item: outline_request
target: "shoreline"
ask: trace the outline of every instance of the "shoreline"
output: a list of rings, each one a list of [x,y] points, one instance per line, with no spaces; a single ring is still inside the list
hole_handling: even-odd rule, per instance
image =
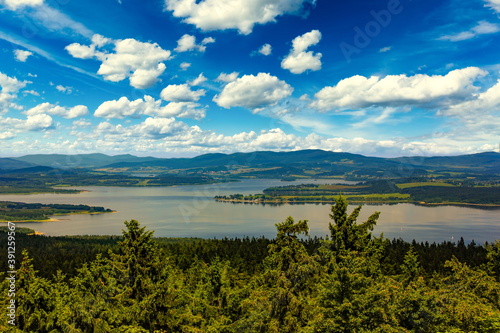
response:
[[[53,222],[58,222],[63,221],[69,219],[64,219],[52,218],[55,216],[59,216],[78,215],[82,214],[91,215],[97,215],[111,213],[117,213],[117,211],[113,210],[114,211],[106,212],[75,212],[71,213],[61,214],[50,215],[51,217],[47,219],[41,220],[24,220],[12,221],[0,220],[0,223],[7,223],[11,222],[14,223],[32,223]]]
[[[347,197],[349,203],[356,204],[395,204],[408,203],[421,206],[433,207],[434,206],[463,206],[479,208],[500,208],[500,204],[485,204],[465,203],[449,202],[437,203],[433,203],[414,201],[375,201],[351,200]],[[230,199],[213,199],[217,202],[230,203],[257,204],[275,204],[279,205],[284,204],[333,204],[336,202],[334,200],[330,200],[326,201],[322,200],[285,200],[252,200]]]

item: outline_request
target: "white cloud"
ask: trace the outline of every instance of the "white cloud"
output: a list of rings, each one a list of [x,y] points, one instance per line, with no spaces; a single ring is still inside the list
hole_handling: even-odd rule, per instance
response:
[[[42,5],[44,2],[44,0],[0,0],[0,4],[4,5],[11,10],[15,10],[26,7],[34,7]]]
[[[485,0],[486,4],[485,6],[491,8],[498,13],[500,13],[500,0]]]
[[[191,67],[191,63],[184,62],[179,65],[181,69],[181,70],[185,71],[186,70],[190,67]]]
[[[215,39],[211,37],[204,38],[201,43],[202,44],[196,44],[196,37],[192,35],[186,34],[179,39],[177,43],[179,45],[173,50],[177,52],[197,51],[201,52],[205,52],[206,48],[206,44],[214,43]]]
[[[321,32],[318,30],[313,30],[295,38],[292,42],[292,49],[285,59],[281,62],[281,68],[286,69],[295,74],[300,74],[308,70],[316,71],[321,69],[322,64],[321,61],[322,53],[314,53],[311,51],[307,51],[308,48],[319,43],[321,39]]]
[[[26,94],[30,94],[34,96],[40,96],[40,93],[36,92],[38,91],[32,90],[24,90],[23,93]]]
[[[375,76],[368,78],[358,75],[341,80],[336,86],[325,87],[315,94],[315,99],[310,106],[323,111],[362,108],[374,106],[392,106],[413,105],[420,106],[445,104],[451,101],[462,100],[468,97],[478,89],[472,84],[479,78],[487,74],[487,72],[476,67],[470,67],[462,69],[454,70],[445,75],[435,75],[431,76],[419,74],[409,77],[405,75],[389,75],[383,78]]]
[[[83,105],[79,105],[69,108],[59,106],[46,102],[38,105],[28,110],[23,112],[24,113],[29,116],[37,115],[42,114],[47,114],[51,115],[58,116],[68,119],[72,119],[85,116],[89,113],[87,107]]]
[[[42,4],[44,5],[34,7],[33,11],[28,13],[33,19],[35,21],[43,25],[48,30],[63,34],[72,35],[77,34],[89,38],[93,35],[93,32],[86,27],[82,24],[78,22],[73,20],[73,19],[57,9],[53,8],[46,4]]]
[[[202,72],[197,78],[187,83],[191,86],[197,86],[207,81],[208,79],[205,77],[204,76]]]
[[[39,131],[47,129],[53,126],[53,120],[49,115],[43,114],[37,114],[35,115],[30,115],[28,116],[26,121],[21,127],[26,130],[31,131]]]
[[[0,114],[7,112],[9,108],[18,109],[20,108],[14,103],[12,101],[17,98],[17,93],[29,83],[29,81],[21,81],[14,77],[10,77],[0,72]]]
[[[206,114],[206,109],[201,107],[200,103],[188,102],[171,102],[160,109],[156,113],[156,115],[162,117],[170,117],[189,118],[197,120],[200,120],[204,118]]]
[[[203,89],[195,90],[193,91],[188,84],[182,84],[178,85],[170,85],[163,89],[160,94],[161,98],[167,101],[178,102],[191,102],[198,101],[201,97],[205,95],[206,91]]]
[[[73,125],[78,128],[88,127],[92,125],[93,124],[89,121],[85,119],[80,119],[72,122]]]
[[[50,6],[43,1],[45,0],[0,0],[0,5],[2,4],[12,11],[21,11],[25,21],[23,32],[26,37],[33,37],[30,35],[37,32],[41,26],[50,31],[62,34],[77,34],[86,37],[90,37],[93,33],[81,23],[75,21],[68,16],[57,9]],[[23,10],[28,6],[30,10]]]
[[[184,122],[177,121],[173,118],[153,117],[145,118],[145,121],[139,124],[128,127],[124,127],[121,125],[113,125],[107,122],[100,123],[95,130],[99,133],[107,135],[112,138],[112,136],[119,136],[124,139],[133,138],[140,138],[161,139],[178,135],[191,129]]]
[[[389,51],[393,48],[390,46],[386,46],[388,47],[384,47],[380,49],[379,48],[379,53],[384,53]]]
[[[67,86],[58,85],[56,86],[56,90],[57,90],[64,93],[71,94],[73,91],[73,87]]]
[[[254,24],[265,24],[269,22],[275,22],[277,17],[286,14],[297,14],[302,11],[304,3],[313,3],[316,1],[310,0],[208,0],[198,1],[194,0],[165,0],[166,9],[173,12],[173,16],[183,18],[186,23],[192,24],[201,29],[207,31],[233,29],[238,29],[241,34],[251,34]]]
[[[484,135],[489,134],[493,135],[492,140],[495,142],[500,134],[500,79],[497,83],[485,91],[475,95],[473,99],[444,108],[438,111],[438,115],[456,118],[460,121],[462,126],[455,129],[456,135],[461,137],[465,132],[468,136],[477,135]]]
[[[94,117],[111,118],[116,118],[121,119],[127,117],[138,118],[142,115],[151,112],[156,109],[160,108],[161,100],[155,101],[151,96],[145,96],[144,99],[139,99],[131,101],[126,97],[122,97],[118,100],[111,100],[103,102],[96,110],[94,113]]]
[[[0,140],[7,140],[15,137],[15,134],[14,133],[9,131],[5,132],[2,131],[0,134]]]
[[[33,54],[32,52],[24,50],[23,50],[18,49],[14,50],[15,59],[20,62],[26,62],[29,56],[32,56]]]
[[[469,30],[461,32],[457,34],[450,35],[446,35],[437,39],[442,40],[446,40],[454,42],[466,40],[471,39],[480,35],[496,33],[500,31],[500,26],[497,24],[490,23],[486,21],[480,21],[476,26]]]
[[[261,48],[257,51],[261,54],[267,56],[271,54],[272,52],[272,46],[269,44],[265,44],[261,46]]]
[[[225,73],[222,73],[217,77],[216,81],[229,83],[234,81],[238,78],[239,74],[238,72],[233,72],[229,74]]]
[[[126,117],[138,118],[144,115],[166,117],[177,117],[197,119],[198,120],[204,118],[206,110],[200,104],[192,102],[172,102],[164,106],[161,105],[162,101],[158,100],[146,95],[143,99],[139,99],[132,101],[125,97],[121,97],[119,100],[112,100],[103,102],[96,110],[94,113],[94,117],[109,118],[107,119],[113,118],[122,119]]]
[[[282,99],[290,96],[294,89],[284,81],[280,80],[276,77],[266,73],[260,73],[256,76],[252,75],[245,75],[232,82],[228,83],[220,94],[215,96],[213,99],[219,106],[226,108],[237,106],[244,107],[256,111],[260,108],[276,104]]]
[[[148,118],[142,123],[133,128],[142,135],[155,138],[161,138],[175,135],[183,131],[185,131],[188,126],[184,123],[177,121],[173,118],[164,118],[157,117],[153,118]]]
[[[73,57],[83,59],[89,59],[93,58],[102,61],[97,74],[102,75],[105,80],[116,82],[129,78],[131,86],[139,89],[143,89],[151,87],[158,81],[158,77],[165,71],[166,65],[162,62],[171,59],[171,52],[167,50],[163,50],[157,43],[151,43],[141,42],[131,38],[120,40],[112,40],[99,35],[92,36],[92,43],[88,46],[75,43],[69,45],[65,48]],[[104,47],[110,44],[114,44],[114,53],[108,53]]]
[[[9,138],[13,137],[11,129],[12,130],[19,133],[21,132],[34,131],[32,132],[42,131],[53,128],[54,124],[53,119],[49,115],[43,114],[38,114],[34,115],[29,115],[26,119],[10,118],[4,118],[0,117],[0,127],[3,131],[7,128],[12,135],[8,135],[8,139]]]

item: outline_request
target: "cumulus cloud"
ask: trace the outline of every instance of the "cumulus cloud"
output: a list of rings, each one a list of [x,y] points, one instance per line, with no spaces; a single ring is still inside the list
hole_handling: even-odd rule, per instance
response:
[[[96,110],[94,113],[94,117],[122,119],[126,117],[138,118],[144,115],[166,117],[177,117],[197,119],[197,120],[201,119],[205,116],[206,110],[200,104],[192,102],[172,102],[164,106],[161,105],[162,101],[146,95],[143,99],[139,99],[132,101],[125,97],[121,97],[119,100],[112,100],[103,102]]]
[[[292,41],[292,49],[285,59],[281,62],[281,68],[286,69],[295,74],[300,74],[308,70],[316,71],[321,69],[322,64],[321,61],[322,53],[315,53],[311,51],[307,51],[308,48],[319,43],[322,36],[320,30],[312,30],[312,31],[297,37]]]
[[[153,117],[148,117],[144,122],[128,127],[124,127],[121,125],[113,125],[107,122],[100,123],[96,128],[96,132],[107,135],[116,135],[124,137],[122,138],[135,137],[157,139],[161,139],[167,137],[172,137],[188,130],[189,126],[182,122],[177,121],[173,118]]]
[[[185,71],[186,70],[190,67],[191,67],[191,63],[184,62],[182,63],[178,66],[182,69],[181,70]]]
[[[188,84],[182,84],[178,85],[170,85],[163,89],[160,94],[161,98],[167,101],[178,102],[191,102],[198,101],[201,97],[205,95],[206,91],[203,89],[196,90],[192,90]]]
[[[202,72],[197,78],[187,83],[192,86],[197,86],[207,81],[208,79],[205,77],[204,76]]]
[[[44,0],[0,0],[0,4],[1,4],[5,5],[8,9],[13,10],[22,9],[20,8],[29,7],[34,7],[42,5],[44,2]]]
[[[170,103],[158,110],[156,114],[161,117],[170,117],[189,118],[197,120],[200,120],[204,118],[206,114],[206,108],[201,106],[199,103],[189,102],[170,102]]]
[[[245,75],[226,85],[221,93],[212,98],[220,107],[228,108],[236,106],[243,107],[257,111],[261,108],[275,104],[284,98],[288,97],[293,93],[293,88],[284,81],[280,80],[276,77],[266,73],[258,73],[258,75]]]
[[[485,6],[491,8],[498,13],[500,13],[500,0],[485,0],[486,4]]]
[[[223,82],[227,83],[235,81],[238,78],[239,74],[238,72],[233,72],[229,74],[225,73],[219,73],[221,74],[217,77],[216,81]]]
[[[28,51],[24,50],[16,49],[15,51],[14,49],[14,54],[16,61],[22,62],[26,62],[28,58],[28,57],[33,55],[33,52]]]
[[[497,24],[490,23],[485,20],[481,21],[475,26],[469,30],[461,32],[457,34],[447,35],[437,38],[440,40],[446,40],[454,42],[466,40],[474,38],[480,35],[496,33],[500,31],[500,26]]]
[[[34,107],[29,110],[22,112],[29,116],[37,115],[42,114],[47,114],[62,117],[68,119],[72,119],[85,116],[89,113],[87,107],[83,105],[79,105],[69,108],[60,106],[45,102]]]
[[[5,132],[1,132],[0,135],[0,140],[7,140],[15,137],[15,134],[12,132],[9,131]]]
[[[26,120],[25,123],[20,125],[19,127],[28,131],[39,131],[47,129],[53,127],[53,120],[49,115],[43,114],[37,114],[35,115],[29,115]]]
[[[136,88],[143,89],[151,87],[159,80],[158,77],[165,71],[166,65],[162,62],[171,59],[171,52],[163,49],[156,43],[141,42],[131,38],[120,40],[114,40],[98,35],[93,35],[91,45],[82,45],[78,43],[74,43],[69,45],[65,48],[73,57],[83,59],[96,59],[102,62],[97,74],[102,75],[105,80],[116,82],[129,78],[130,85]],[[106,50],[107,45],[114,45],[114,52],[111,53]]]
[[[197,51],[201,52],[205,52],[207,44],[214,43],[215,39],[211,37],[204,38],[201,43],[202,44],[197,44],[196,41],[196,37],[192,35],[186,34],[185,33],[177,42],[178,46],[173,50],[177,52]]]
[[[475,135],[479,135],[483,136],[487,134],[493,135],[492,140],[496,140],[500,134],[500,79],[497,83],[485,91],[475,95],[473,99],[444,108],[439,110],[437,114],[444,116],[456,118],[460,121],[461,127],[456,128],[455,132],[457,136],[462,136],[466,132],[468,137]]]
[[[487,74],[487,72],[476,67],[469,67],[462,69],[454,70],[445,75],[430,75],[418,74],[413,76],[401,75],[389,75],[383,78],[373,76],[369,78],[358,75],[341,80],[337,85],[325,87],[315,94],[315,100],[311,103],[312,107],[324,111],[332,110],[336,111],[375,106],[401,106],[405,105],[422,106],[430,105],[435,106],[441,104],[451,103],[451,101],[462,100],[468,97],[479,89],[472,84],[479,78]]]
[[[483,114],[486,112],[500,111],[500,79],[497,83],[488,89],[486,91],[476,95],[474,99],[470,100],[454,105],[453,105],[446,109],[440,110],[441,114],[455,115],[459,114],[470,113],[474,117],[478,116],[478,113]]]
[[[166,10],[174,12],[172,14],[176,17],[184,18],[184,22],[191,24],[205,31],[233,29],[238,29],[241,34],[247,34],[251,33],[255,24],[265,24],[269,22],[275,22],[277,17],[286,14],[302,14],[305,3],[315,3],[315,0],[204,0],[200,1],[190,0],[165,0]]]
[[[16,132],[21,132],[34,131],[32,132],[42,131],[53,128],[54,124],[53,119],[49,115],[43,114],[37,114],[35,115],[29,115],[26,119],[10,118],[0,118],[0,129],[8,128],[9,130],[13,130]],[[9,138],[14,136],[9,134]],[[8,131],[11,133],[12,134],[12,131]]]
[[[31,82],[26,81],[21,81],[14,77],[10,77],[5,74],[0,72],[0,114],[7,112],[11,108],[16,109],[20,108],[12,101],[17,98],[17,93],[29,83]]]
[[[73,92],[73,87],[67,86],[57,85],[56,88],[59,92],[70,94]]]
[[[267,56],[271,54],[272,52],[272,46],[269,44],[265,44],[261,46],[261,48],[257,51],[261,54]]]

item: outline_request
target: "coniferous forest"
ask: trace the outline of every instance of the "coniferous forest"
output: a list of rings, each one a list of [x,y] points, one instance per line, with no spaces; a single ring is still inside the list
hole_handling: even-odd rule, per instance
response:
[[[483,245],[447,242],[435,244],[391,240],[371,235],[380,213],[374,213],[364,222],[356,221],[362,206],[347,212],[347,202],[341,198],[332,206],[329,225],[330,233],[325,239],[308,238],[308,221],[296,221],[290,216],[277,225],[276,239],[257,238],[229,239],[158,239],[136,220],[126,221],[122,237],[48,237],[16,233],[17,246],[25,249],[18,256],[16,280],[16,326],[9,325],[4,317],[0,326],[1,332],[311,332],[456,332],[500,333],[500,242]],[[4,296],[9,287],[7,264],[2,259],[2,288]],[[6,253],[7,233],[0,232],[2,251]],[[3,310],[8,307],[9,298],[1,298]]]

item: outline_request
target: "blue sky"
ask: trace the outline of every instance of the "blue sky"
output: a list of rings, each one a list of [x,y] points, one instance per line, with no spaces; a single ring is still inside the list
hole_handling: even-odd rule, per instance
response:
[[[167,157],[199,155],[205,153],[265,150],[284,151],[315,148],[374,156],[451,155],[496,150],[499,143],[500,111],[500,0],[438,1],[384,0],[343,2],[323,0],[99,0],[0,0],[0,156],[15,156],[34,153],[127,153]]]

